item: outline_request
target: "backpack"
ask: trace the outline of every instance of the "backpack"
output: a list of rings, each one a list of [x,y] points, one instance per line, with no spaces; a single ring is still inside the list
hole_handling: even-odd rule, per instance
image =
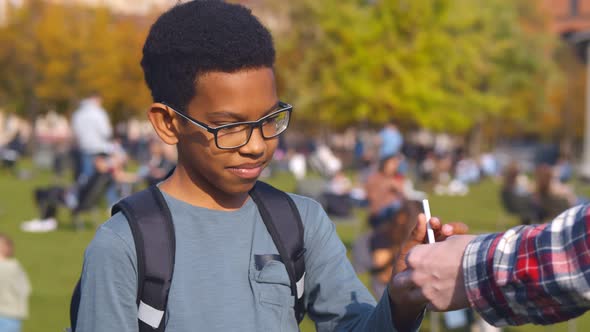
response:
[[[112,208],[111,215],[122,212],[128,221],[134,238],[138,267],[138,292],[137,297],[139,332],[152,331],[165,331],[164,317],[174,268],[175,243],[174,228],[170,211],[160,190],[154,185],[146,189],[121,200]],[[305,314],[303,287],[305,273],[303,235],[303,226],[298,209],[289,195],[263,182],[258,181],[249,193],[256,205],[267,229],[270,234],[289,275],[291,286],[291,293],[296,299],[294,311],[297,322],[301,322]],[[81,296],[80,279],[72,296],[70,308],[71,331],[76,331],[77,316]]]

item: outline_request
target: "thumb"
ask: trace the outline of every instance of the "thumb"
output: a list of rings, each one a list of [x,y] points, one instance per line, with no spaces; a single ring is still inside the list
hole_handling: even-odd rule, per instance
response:
[[[426,223],[426,216],[422,213],[420,213],[417,218],[417,221],[408,239],[406,244],[411,248],[418,244],[422,244],[426,237],[427,228]]]
[[[403,244],[396,260],[396,264],[394,264],[394,274],[401,271],[405,270],[407,266],[406,263],[406,257],[409,251],[416,246],[423,244],[426,237],[426,218],[424,214],[419,214],[415,225],[409,236]]]

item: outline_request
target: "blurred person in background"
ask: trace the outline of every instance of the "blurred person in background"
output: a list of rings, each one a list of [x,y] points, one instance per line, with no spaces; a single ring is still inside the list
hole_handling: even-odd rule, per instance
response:
[[[327,183],[322,194],[322,201],[325,209],[328,215],[338,217],[346,217],[350,216],[353,207],[351,198],[352,182],[344,171],[338,171]]]
[[[439,133],[434,137],[433,148],[435,153],[438,157],[452,154],[455,147],[452,139],[450,135],[446,133]]]
[[[109,204],[114,204],[113,200],[119,200],[119,192],[108,193],[114,189],[118,189],[112,184],[124,185],[130,187],[140,179],[142,174],[130,173],[125,170],[126,155],[117,152],[109,154],[100,154],[94,157],[93,173],[88,179],[79,181],[68,187],[56,185],[39,187],[34,190],[34,199],[39,211],[39,217],[21,223],[21,230],[28,232],[48,232],[56,230],[58,226],[57,216],[59,207],[65,207],[72,213],[73,225],[79,229],[83,226],[75,216],[79,213],[94,208],[99,204],[99,200],[106,195]]]
[[[367,148],[362,136],[361,132],[357,129],[354,133],[354,139],[353,156],[354,168],[358,170],[362,168],[363,160],[365,156]]]
[[[15,114],[10,114],[6,115],[0,111],[0,156],[2,160],[3,166],[15,170],[16,163],[25,152],[30,141],[32,130],[29,123]]]
[[[88,179],[94,172],[94,160],[97,155],[103,153],[109,153],[111,149],[111,137],[113,132],[107,112],[102,106],[102,99],[98,93],[92,93],[89,97],[81,101],[79,107],[72,115],[72,126],[75,142],[77,146],[78,174],[76,174],[76,178]]]
[[[71,145],[72,133],[70,125],[66,117],[62,115],[58,114],[55,111],[51,110],[44,116],[39,116],[35,122],[34,133],[39,146],[46,146],[50,151],[52,158],[51,162],[55,176],[62,177],[67,168],[68,160],[68,155],[71,149]]]
[[[151,158],[150,153],[150,146],[153,136],[153,129],[148,121],[143,120],[143,121],[136,118],[132,118],[126,122],[121,124],[124,132],[124,145],[130,157],[142,163],[146,162]]]
[[[323,176],[327,178],[331,177],[343,168],[341,159],[337,157],[333,151],[327,144],[323,143],[317,144],[314,152],[309,156],[308,161],[309,166],[314,169],[318,172]]]
[[[557,161],[554,167],[556,175],[560,182],[565,183],[569,182],[572,179],[574,170],[572,164],[571,159],[568,154],[562,154]]]
[[[417,163],[417,177],[420,181],[425,182],[429,182],[433,180],[436,175],[437,160],[433,151],[425,151],[423,159]]]
[[[288,159],[288,168],[298,182],[302,180],[306,177],[307,171],[307,159],[304,153],[301,152],[300,149],[296,149],[290,148],[287,153]]]
[[[135,118],[131,118],[126,122],[120,124],[121,129],[125,132],[125,138],[124,145],[127,151],[132,158],[139,160],[140,149],[141,143],[141,124],[139,120]]]
[[[17,332],[21,331],[22,322],[28,315],[28,299],[31,292],[31,286],[28,277],[26,273],[16,258],[14,258],[14,246],[12,241],[7,235],[0,233],[0,332]]]
[[[434,187],[434,192],[438,195],[463,196],[468,194],[469,190],[468,184],[479,180],[480,172],[479,167],[473,158],[464,158],[462,152],[457,153],[458,158],[456,163],[454,163],[454,154],[449,154],[440,158],[437,163],[437,182]]]
[[[434,141],[434,137],[431,132],[423,128],[411,132],[406,149],[409,154],[407,158],[414,159],[414,165],[413,163],[414,170],[412,171],[416,176],[416,180],[422,182],[428,182],[432,180],[434,174],[436,163],[435,156],[433,151]]]
[[[471,184],[479,182],[481,175],[481,171],[477,162],[475,159],[465,155],[462,153],[457,156],[457,161],[455,165],[454,173],[455,179],[459,181],[463,184],[467,186]]]
[[[395,214],[400,209],[403,198],[404,184],[404,177],[398,171],[402,156],[398,154],[385,157],[380,162],[378,170],[369,176],[366,183],[365,189],[367,197],[369,209],[369,223],[371,227],[376,228],[380,225],[391,220]]]
[[[380,296],[385,290],[391,278],[394,261],[398,255],[402,244],[408,237],[411,230],[414,225],[412,221],[416,219],[421,210],[419,202],[415,201],[405,200],[401,205],[399,212],[393,216],[391,221],[384,223],[374,230],[371,235],[369,241],[369,247],[371,258],[371,267],[370,271],[371,277],[371,290],[375,296]]]
[[[142,165],[138,171],[138,176],[144,179],[148,185],[154,185],[164,180],[169,173],[173,170],[177,162],[177,153],[174,146],[168,145],[161,141],[158,137],[153,137],[149,144],[150,155],[151,157],[149,161],[144,165]]]
[[[379,158],[382,159],[388,156],[400,154],[404,142],[403,137],[399,130],[393,121],[391,121],[384,126],[384,128],[378,133],[379,151]]]
[[[127,172],[126,170],[129,159],[128,153],[123,147],[122,142],[122,138],[117,136],[110,142],[111,144],[108,153],[104,153],[106,157],[100,161],[107,161],[107,169],[113,176],[113,181],[107,189],[105,196],[109,207],[113,206],[120,198],[131,194],[133,184],[138,180],[138,176],[136,174]],[[98,164],[99,163],[94,162],[95,170]],[[98,172],[102,171],[97,169]]]
[[[526,175],[522,174],[518,163],[513,161],[504,169],[502,189],[500,193],[502,206],[508,213],[513,214],[520,219],[521,224],[527,225],[536,220],[536,219],[532,202],[532,191],[531,186]]]
[[[572,189],[568,186],[560,182],[555,176],[553,168],[546,164],[540,164],[535,171],[535,189],[532,195],[532,204],[539,222],[545,222],[555,218],[558,214],[577,203],[578,199]]]
[[[500,173],[500,166],[498,161],[495,155],[491,152],[486,152],[481,155],[479,159],[479,163],[481,168],[481,175],[487,177],[496,178]]]

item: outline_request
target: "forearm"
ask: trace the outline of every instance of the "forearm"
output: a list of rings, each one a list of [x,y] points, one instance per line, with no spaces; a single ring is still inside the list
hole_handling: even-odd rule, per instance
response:
[[[387,292],[382,295],[381,300],[377,303],[357,277],[346,258],[345,248],[341,249],[335,250],[325,250],[326,253],[338,251],[343,253],[336,255],[332,255],[320,265],[314,264],[311,259],[305,261],[308,266],[308,277],[305,282],[308,293],[313,295],[308,303],[309,317],[316,322],[317,332],[337,331],[358,332],[376,331],[395,332],[392,316],[392,311]]]
[[[316,324],[317,332],[337,331],[358,332],[378,331],[383,332],[396,332],[393,323],[391,307],[387,291],[378,303],[359,280],[346,255],[346,249],[339,239],[335,230],[335,227],[318,205],[317,209],[302,212],[302,220],[317,220],[305,225],[307,249],[305,259],[307,272],[305,282],[306,304],[309,316]],[[314,215],[308,212],[312,211],[318,213]]]
[[[471,305],[489,322],[495,325],[518,325],[527,323],[548,324],[567,320],[580,315],[590,307],[590,300],[583,295],[590,293],[590,287],[583,276],[590,271],[587,248],[590,244],[588,233],[588,224],[587,207],[578,207],[569,210],[547,225],[520,227],[514,228],[502,234],[481,236],[469,244],[465,252],[463,263],[466,289]]]
[[[391,313],[394,326],[396,330],[400,332],[413,331],[418,331],[422,321],[425,310],[424,306],[404,305],[395,305],[391,297],[389,297],[389,301],[391,308]]]
[[[347,312],[339,321],[335,328],[331,328],[325,329],[323,325],[318,325],[318,332],[329,331],[368,332],[412,332],[419,331],[423,316],[423,308],[410,312],[406,305],[400,306],[396,306],[390,298],[386,291],[374,308],[365,303],[353,303],[347,307]]]

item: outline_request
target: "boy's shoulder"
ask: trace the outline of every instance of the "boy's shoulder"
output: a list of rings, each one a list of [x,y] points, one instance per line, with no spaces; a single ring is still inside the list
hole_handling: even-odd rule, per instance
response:
[[[95,236],[92,242],[91,246],[98,246],[101,250],[111,248],[115,242],[122,244],[129,249],[135,250],[133,235],[127,220],[123,213],[119,212],[112,216],[98,228]],[[292,193],[287,193],[291,198],[295,204],[301,217],[304,227],[316,222],[325,217],[326,213],[320,203],[311,198]]]
[[[126,218],[124,214],[119,212],[110,217],[108,220],[99,227],[98,231],[110,232],[120,237],[124,238],[129,237],[126,235],[132,236],[130,227]]]
[[[134,239],[129,225],[125,216],[121,213],[117,213],[109,218],[109,219],[98,228],[94,237],[87,249],[86,255],[100,253],[107,254],[105,253],[125,252],[130,253],[135,251]]]
[[[294,202],[301,213],[309,211],[310,212],[318,212],[318,210],[323,210],[321,204],[317,201],[309,197],[300,195],[298,194],[287,192],[287,193],[291,198]]]
[[[298,210],[302,220],[303,225],[306,230],[305,233],[308,234],[308,228],[314,228],[324,221],[330,220],[321,204],[317,201],[309,197],[296,194],[292,193],[287,193],[293,200]]]

